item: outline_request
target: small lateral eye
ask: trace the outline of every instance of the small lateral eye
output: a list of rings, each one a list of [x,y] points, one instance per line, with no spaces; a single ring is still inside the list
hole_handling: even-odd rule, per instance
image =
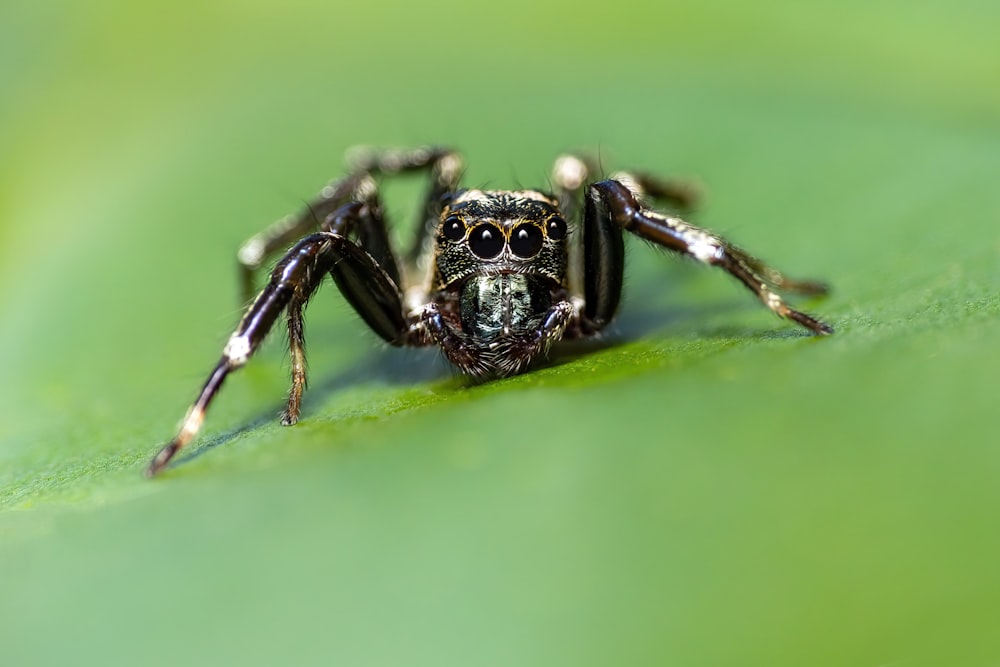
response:
[[[509,245],[513,254],[521,258],[529,258],[534,256],[541,250],[544,240],[544,236],[540,228],[531,224],[521,224],[514,228],[511,234]]]
[[[442,231],[445,238],[451,241],[460,241],[465,237],[466,227],[464,222],[459,216],[450,216],[442,223]]]
[[[482,224],[473,228],[469,237],[469,247],[474,254],[483,259],[492,259],[499,255],[503,248],[505,241],[501,230],[496,226],[492,224]]]
[[[547,232],[549,237],[554,240],[559,240],[565,237],[567,230],[567,225],[564,219],[560,217],[554,217],[549,219],[547,226]]]

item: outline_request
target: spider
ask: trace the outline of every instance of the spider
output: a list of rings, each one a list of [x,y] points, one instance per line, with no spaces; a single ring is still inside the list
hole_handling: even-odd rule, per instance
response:
[[[174,438],[159,451],[146,471],[155,476],[199,432],[206,410],[228,375],[248,362],[283,312],[287,318],[292,380],[281,424],[296,424],[306,379],[302,310],[328,273],[354,310],[376,334],[393,346],[437,346],[461,372],[478,379],[508,376],[523,372],[558,340],[592,336],[602,331],[616,314],[623,288],[624,231],[700,262],[723,269],[750,289],[767,308],[820,336],[834,332],[828,324],[788,306],[775,289],[815,295],[827,292],[821,282],[792,280],[721,237],[648,207],[650,200],[687,210],[696,199],[692,188],[643,173],[625,172],[591,183],[596,166],[585,158],[560,156],[553,167],[554,195],[536,190],[460,189],[462,161],[458,153],[446,148],[426,147],[409,150],[360,150],[349,156],[350,173],[329,185],[300,213],[282,220],[247,241],[238,252],[245,300],[252,296],[255,273],[271,255],[291,245],[271,271],[269,280],[248,308]],[[405,256],[398,257],[391,246],[378,189],[378,177],[418,171],[429,172],[430,186],[421,206],[419,235]],[[582,243],[573,243],[572,224],[582,224]]]

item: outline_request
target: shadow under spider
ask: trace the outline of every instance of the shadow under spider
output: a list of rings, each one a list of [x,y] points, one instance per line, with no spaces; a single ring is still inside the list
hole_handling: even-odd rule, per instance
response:
[[[682,331],[688,335],[711,339],[755,338],[764,339],[812,338],[811,333],[795,328],[748,329],[730,326],[703,328],[698,326],[698,322],[715,315],[737,312],[745,309],[745,304],[736,300],[707,305],[641,309],[625,307],[603,335],[575,340],[563,341],[555,345],[547,358],[540,359],[532,369],[551,368],[565,365],[594,353],[619,346],[654,332],[675,336]],[[371,352],[358,363],[311,385],[302,402],[302,413],[306,416],[340,390],[366,382],[377,381],[390,385],[408,385],[452,379],[451,389],[459,390],[489,384],[497,379],[476,379],[463,375],[448,363],[436,348],[418,349],[396,349],[385,347]],[[169,469],[187,464],[208,452],[237,438],[279,420],[286,403],[282,400],[265,409],[242,425],[206,439],[171,463]]]
[[[310,385],[309,390],[302,398],[302,411],[305,416],[317,405],[340,390],[366,382],[379,381],[391,385],[426,383],[446,377],[448,365],[435,350],[402,350],[380,349],[372,352],[356,364]],[[168,469],[183,465],[198,458],[206,453],[239,437],[257,430],[263,426],[279,421],[286,402],[282,400],[261,411],[247,423],[204,440],[200,445],[181,455],[169,465]]]

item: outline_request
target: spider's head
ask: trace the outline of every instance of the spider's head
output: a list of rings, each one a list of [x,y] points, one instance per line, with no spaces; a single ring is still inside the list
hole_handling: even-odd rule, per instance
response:
[[[471,276],[509,273],[532,274],[547,277],[560,284],[565,282],[567,259],[567,225],[553,197],[534,190],[499,191],[467,190],[458,193],[445,205],[437,232],[437,267],[441,286],[447,285]]]

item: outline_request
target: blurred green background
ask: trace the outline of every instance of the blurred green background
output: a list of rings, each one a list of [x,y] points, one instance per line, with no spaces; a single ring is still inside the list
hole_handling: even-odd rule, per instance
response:
[[[1000,296],[1000,4],[980,1],[768,2],[466,3],[50,2],[4,1],[0,18],[0,664],[697,665],[996,665],[1000,659],[1000,449],[996,429]],[[283,430],[275,420],[287,385],[282,336],[226,385],[191,455],[156,482],[141,479],[141,467],[172,432],[239,316],[234,255],[240,241],[303,202],[340,171],[342,151],[353,144],[415,145],[432,141],[464,150],[470,185],[545,185],[552,158],[568,149],[597,151],[608,168],[635,167],[698,178],[709,192],[695,219],[796,275],[826,278],[836,287],[832,298],[801,305],[837,325],[837,335],[817,342],[771,316],[729,278],[631,243],[626,300],[608,346],[564,351],[553,365],[514,379],[468,388],[433,352],[385,350],[330,287],[314,299],[307,321],[313,384],[300,426]],[[390,211],[405,227],[419,188],[413,182],[388,189]]]

